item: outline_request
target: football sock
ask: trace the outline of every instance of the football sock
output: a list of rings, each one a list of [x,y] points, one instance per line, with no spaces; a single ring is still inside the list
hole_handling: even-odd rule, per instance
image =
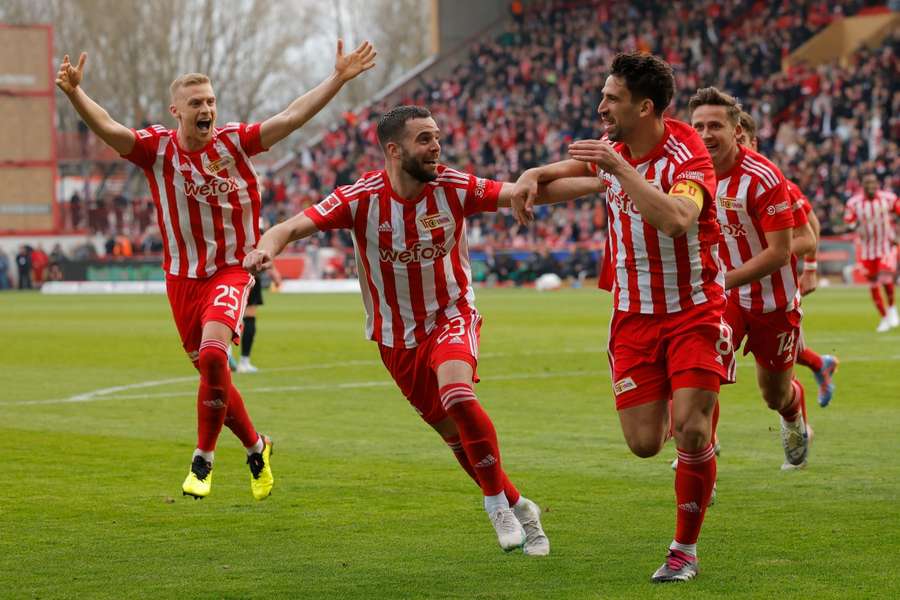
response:
[[[230,373],[227,360],[227,343],[212,339],[203,341],[200,346],[198,364],[200,375],[200,381],[197,404],[198,426],[198,439],[197,448],[204,451],[213,451],[226,416],[227,396],[227,390],[230,385]]]
[[[255,316],[246,316],[243,320],[243,331],[241,335],[241,357],[250,357],[251,352],[256,331]]]
[[[458,435],[450,438],[444,438],[444,440],[453,452],[455,457],[460,465],[478,486],[481,487],[477,474],[469,461]],[[504,473],[504,477],[503,488],[509,504],[511,507],[520,501],[521,496],[517,489]]]
[[[796,362],[801,365],[809,368],[816,372],[822,371],[823,365],[823,361],[821,356],[809,348],[803,348],[798,354],[797,360]]]
[[[229,380],[228,395],[228,401],[226,415],[224,423],[234,434],[241,442],[246,449],[256,445],[259,441],[260,437],[250,418],[241,395],[235,386]]]
[[[500,457],[495,429],[490,419],[477,400],[470,384],[459,383],[446,385],[440,389],[441,401],[447,414],[452,418],[457,428],[464,451],[475,471],[484,496],[493,496],[503,492],[505,475],[500,465]]]
[[[672,550],[678,550],[685,553],[695,557],[697,556],[696,544],[682,544],[677,542],[673,540],[669,547]]]
[[[451,450],[460,465],[480,488],[480,484],[478,478],[474,469],[471,465],[469,461],[459,437],[460,436],[452,436],[454,437],[443,438],[445,442]]]
[[[484,506],[486,511],[491,514],[501,509],[509,509],[510,505],[504,492],[497,493],[499,494],[484,497]]]
[[[884,284],[886,298],[888,307],[893,307],[895,303],[895,286],[893,282],[889,282]]]
[[[802,388],[796,380],[792,378],[789,392],[791,399],[788,406],[778,411],[782,418],[787,422],[795,422],[800,416],[802,410],[801,399],[803,392]]]
[[[677,449],[678,463],[675,476],[676,509],[676,529],[674,539],[678,544],[691,545],[696,544],[701,529],[707,506],[710,501],[716,479],[716,460],[712,442],[696,453]],[[696,555],[696,548],[691,554]]]
[[[792,379],[791,383],[795,397],[797,398],[804,423],[808,422],[806,405],[805,400],[805,391],[800,381],[794,376]]]
[[[886,315],[886,311],[883,300],[881,295],[880,288],[877,284],[870,285],[870,290],[872,297],[874,303],[879,314],[883,317]]]
[[[198,448],[194,452],[192,456],[192,461],[196,456],[200,456],[209,463],[213,463],[214,459],[214,452],[210,451],[204,451]]]

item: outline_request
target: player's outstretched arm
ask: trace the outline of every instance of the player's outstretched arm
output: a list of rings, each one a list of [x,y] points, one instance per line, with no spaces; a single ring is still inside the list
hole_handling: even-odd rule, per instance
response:
[[[527,225],[534,220],[533,208],[539,197],[539,186],[565,178],[583,178],[592,177],[602,184],[593,174],[585,163],[574,160],[566,160],[530,169],[521,174],[510,193],[509,201],[516,219],[520,224]],[[582,195],[594,192],[589,191]],[[602,187],[597,191],[602,191]]]
[[[56,84],[66,95],[75,109],[89,128],[109,146],[121,155],[128,155],[132,150],[135,143],[134,133],[129,129],[116,121],[98,104],[87,95],[80,86],[82,80],[87,57],[87,53],[81,53],[77,66],[73,66],[70,62],[69,55],[65,55],[59,69],[56,79]]]
[[[623,190],[634,203],[645,222],[670,237],[677,237],[685,233],[699,217],[704,198],[702,190],[695,184],[686,181],[681,187],[674,186],[669,195],[654,187],[605,140],[579,140],[570,145],[569,152],[573,159],[596,165],[600,169],[616,177],[621,185]]]
[[[294,241],[307,237],[319,231],[313,221],[302,212],[279,224],[272,227],[265,232],[257,244],[255,249],[246,255],[243,261],[243,267],[254,275],[262,271],[272,268],[274,257],[281,253],[288,244]]]
[[[790,262],[791,250],[792,228],[765,232],[767,247],[736,269],[726,272],[725,277],[725,290],[729,289],[759,280],[763,277],[772,273]]]
[[[549,204],[568,201],[604,191],[605,187],[603,181],[595,176],[586,176],[584,177],[565,177],[545,183],[538,184],[537,193],[531,205]],[[503,182],[498,199],[498,206],[504,208],[511,207],[516,184],[508,182]]]
[[[302,126],[328,104],[345,83],[375,66],[374,60],[377,53],[371,43],[365,41],[351,53],[347,55],[343,55],[343,41],[338,39],[334,72],[317,86],[295,100],[283,111],[263,122],[260,131],[261,145],[267,149],[283,139]]]

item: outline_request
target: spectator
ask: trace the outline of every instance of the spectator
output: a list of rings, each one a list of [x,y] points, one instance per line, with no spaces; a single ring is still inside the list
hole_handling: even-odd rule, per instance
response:
[[[16,262],[18,274],[18,289],[32,289],[32,247],[23,244],[16,256]]]
[[[9,276],[9,271],[10,265],[9,258],[3,249],[0,247],[0,290],[6,290],[11,288],[11,284]]]

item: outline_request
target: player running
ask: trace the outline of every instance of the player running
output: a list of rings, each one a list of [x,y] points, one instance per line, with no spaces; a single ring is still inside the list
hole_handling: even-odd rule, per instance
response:
[[[513,184],[487,180],[440,165],[440,131],[427,108],[402,105],[381,116],[376,132],[387,163],[384,169],[366,173],[355,184],[339,187],[323,201],[267,231],[243,263],[252,274],[268,268],[288,243],[327,230],[341,228],[351,230],[366,316],[366,336],[377,343],[382,361],[413,408],[445,441],[464,470],[482,488],[485,508],[504,552],[520,547],[529,555],[547,555],[551,547],[540,523],[540,508],[518,492],[503,470],[496,432],[474,391],[482,317],[475,308],[464,217],[509,206]],[[546,201],[572,199],[600,189],[596,178],[564,181],[547,189]]]
[[[758,386],[767,405],[781,415],[782,440],[785,457],[784,469],[806,466],[808,451],[808,435],[803,414],[803,387],[793,374],[801,316],[795,254],[807,254],[814,243],[801,210],[795,211],[782,173],[762,155],[737,143],[740,106],[734,98],[710,86],[699,90],[689,101],[692,123],[712,156],[718,182],[716,208],[722,235],[720,250],[727,266],[725,284],[729,297],[726,319],[732,328],[736,348],[746,338],[745,353],[752,352],[756,360]],[[794,236],[794,227],[803,227],[806,236]]]
[[[253,497],[261,501],[269,496],[274,482],[270,464],[272,440],[256,431],[239,392],[232,383],[227,358],[229,343],[240,338],[247,296],[255,280],[240,265],[257,240],[260,205],[258,178],[250,159],[295,131],[321,110],[346,82],[374,66],[375,51],[367,41],[347,56],[338,40],[334,73],[319,85],[290,104],[284,111],[258,124],[231,123],[216,128],[217,101],[208,76],[196,73],[183,75],[172,82],[170,112],[179,125],[175,131],[158,124],[137,131],[121,125],[85,93],[81,86],[87,55],[82,53],[75,67],[65,55],[55,81],[90,129],[110,147],[143,170],[157,209],[158,224],[163,236],[167,295],[185,352],[201,374],[197,402],[198,440],[189,472],[182,486],[183,494],[202,499],[210,494],[215,446],[224,423],[246,447]]]
[[[874,173],[868,173],[863,176],[862,182],[863,190],[848,200],[845,209],[844,219],[856,232],[859,255],[866,278],[869,282],[872,299],[881,318],[875,332],[882,333],[900,325],[900,319],[895,303],[895,282],[897,270],[898,250],[895,241],[896,216],[900,214],[900,200],[891,192],[878,189],[879,181]],[[887,309],[880,293],[883,286],[887,303]]]
[[[818,386],[818,402],[821,407],[827,407],[833,398],[835,387],[833,379],[839,365],[839,359],[833,355],[820,355],[807,345],[804,333],[804,327],[801,323],[796,362],[810,369]],[[802,256],[804,262],[799,279],[800,296],[808,295],[818,288],[818,267],[815,249]],[[800,202],[807,218],[815,239],[815,247],[818,248],[821,228],[820,223],[808,199],[796,184],[786,179],[789,191],[796,202]],[[757,127],[754,118],[742,110],[739,117],[740,129],[736,131],[737,143],[758,152]]]
[[[672,67],[656,56],[635,53],[616,55],[597,110],[605,127],[605,139],[576,141],[568,148],[572,159],[528,170],[519,178],[513,197],[514,211],[522,224],[533,220],[532,208],[539,186],[565,177],[597,175],[605,186],[609,233],[600,284],[613,292],[614,304],[608,348],[616,405],[624,437],[631,451],[641,458],[658,455],[670,433],[669,398],[679,461],[675,473],[676,529],[665,561],[651,577],[654,582],[691,580],[698,573],[697,542],[716,479],[716,460],[711,434],[721,384],[733,382],[732,333],[723,320],[725,306],[724,269],[718,257],[719,230],[714,210],[715,178],[711,157],[690,125],[662,116],[675,93]]]

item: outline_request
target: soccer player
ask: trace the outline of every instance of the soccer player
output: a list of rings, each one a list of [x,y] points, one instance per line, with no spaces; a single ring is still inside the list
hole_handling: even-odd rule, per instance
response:
[[[734,98],[713,87],[700,89],[689,101],[692,123],[711,155],[717,178],[716,210],[722,233],[722,241],[719,246],[726,264],[725,286],[729,295],[726,319],[733,331],[735,348],[746,338],[745,353],[752,352],[756,361],[758,386],[768,407],[781,415],[782,442],[785,456],[784,469],[806,466],[808,451],[808,435],[803,414],[803,387],[793,375],[801,315],[794,253],[805,254],[813,247],[808,238],[805,246],[794,238],[796,213],[783,176],[777,167],[760,154],[737,143],[740,106]]]
[[[801,323],[798,345],[797,363],[810,369],[818,386],[818,404],[824,408],[831,402],[835,389],[833,378],[839,365],[839,359],[833,355],[820,355],[806,344],[803,324]],[[799,279],[799,288],[802,297],[816,290],[818,281],[816,249],[803,256],[804,262]],[[737,143],[758,152],[757,126],[752,116],[742,110],[739,116],[740,128],[736,130]],[[820,236],[820,223],[808,199],[796,184],[786,179],[789,190],[795,200],[800,202],[814,235],[816,248],[818,248]],[[806,417],[804,402],[804,419]]]
[[[355,184],[340,187],[320,203],[268,230],[243,263],[252,274],[270,267],[273,259],[287,244],[320,231],[342,228],[351,230],[366,316],[366,336],[377,343],[382,361],[413,408],[442,437],[468,475],[482,488],[485,508],[505,552],[522,546],[526,555],[548,555],[549,542],[541,527],[539,506],[520,494],[503,470],[495,428],[474,392],[482,316],[475,310],[464,217],[509,206],[513,184],[483,179],[440,165],[440,131],[427,108],[402,105],[382,115],[376,132],[387,163],[384,169],[366,173]],[[600,189],[596,179],[562,181],[547,190],[546,201],[571,199]]]
[[[241,261],[257,242],[260,202],[258,179],[250,158],[277,143],[311,119],[348,81],[374,65],[375,51],[367,41],[346,56],[339,40],[334,71],[330,77],[261,124],[230,123],[216,128],[217,100],[208,77],[198,73],[183,75],[172,82],[170,112],[179,125],[175,131],[158,124],[139,130],[130,129],[117,122],[81,88],[87,55],[82,53],[75,67],[65,55],[55,80],[89,128],[120,155],[144,170],[156,207],[159,227],[163,235],[167,294],[183,347],[200,374],[197,404],[198,440],[190,468],[182,487],[183,494],[203,499],[210,493],[215,446],[223,424],[229,427],[247,450],[252,495],[259,501],[269,497],[274,481],[270,465],[271,439],[256,432],[241,396],[232,383],[227,361],[228,343],[239,340],[247,297],[255,280],[241,267]]]
[[[844,220],[856,230],[859,255],[866,278],[869,282],[872,298],[881,319],[875,331],[882,333],[900,325],[900,320],[895,303],[895,281],[897,269],[897,248],[895,242],[896,215],[900,215],[900,202],[893,192],[878,189],[879,183],[875,173],[866,173],[862,180],[862,191],[848,199],[845,209]],[[887,309],[880,293],[883,287],[887,303]]]
[[[661,450],[670,433],[669,399],[679,460],[675,476],[676,516],[675,536],[663,565],[652,575],[653,582],[688,581],[698,574],[697,542],[716,479],[716,463],[712,434],[720,384],[733,381],[732,334],[723,320],[725,301],[723,267],[718,257],[719,229],[714,211],[715,175],[710,157],[697,134],[688,124],[662,116],[674,94],[674,76],[669,65],[656,56],[634,53],[616,55],[604,85],[598,111],[605,129],[604,139],[575,141],[569,148],[571,159],[531,169],[520,176],[513,197],[514,211],[522,224],[534,220],[532,207],[539,186],[566,177],[596,175],[605,185],[609,231],[600,284],[613,292],[614,304],[608,348],[616,406],[625,440],[633,453],[640,457],[653,457]]]

